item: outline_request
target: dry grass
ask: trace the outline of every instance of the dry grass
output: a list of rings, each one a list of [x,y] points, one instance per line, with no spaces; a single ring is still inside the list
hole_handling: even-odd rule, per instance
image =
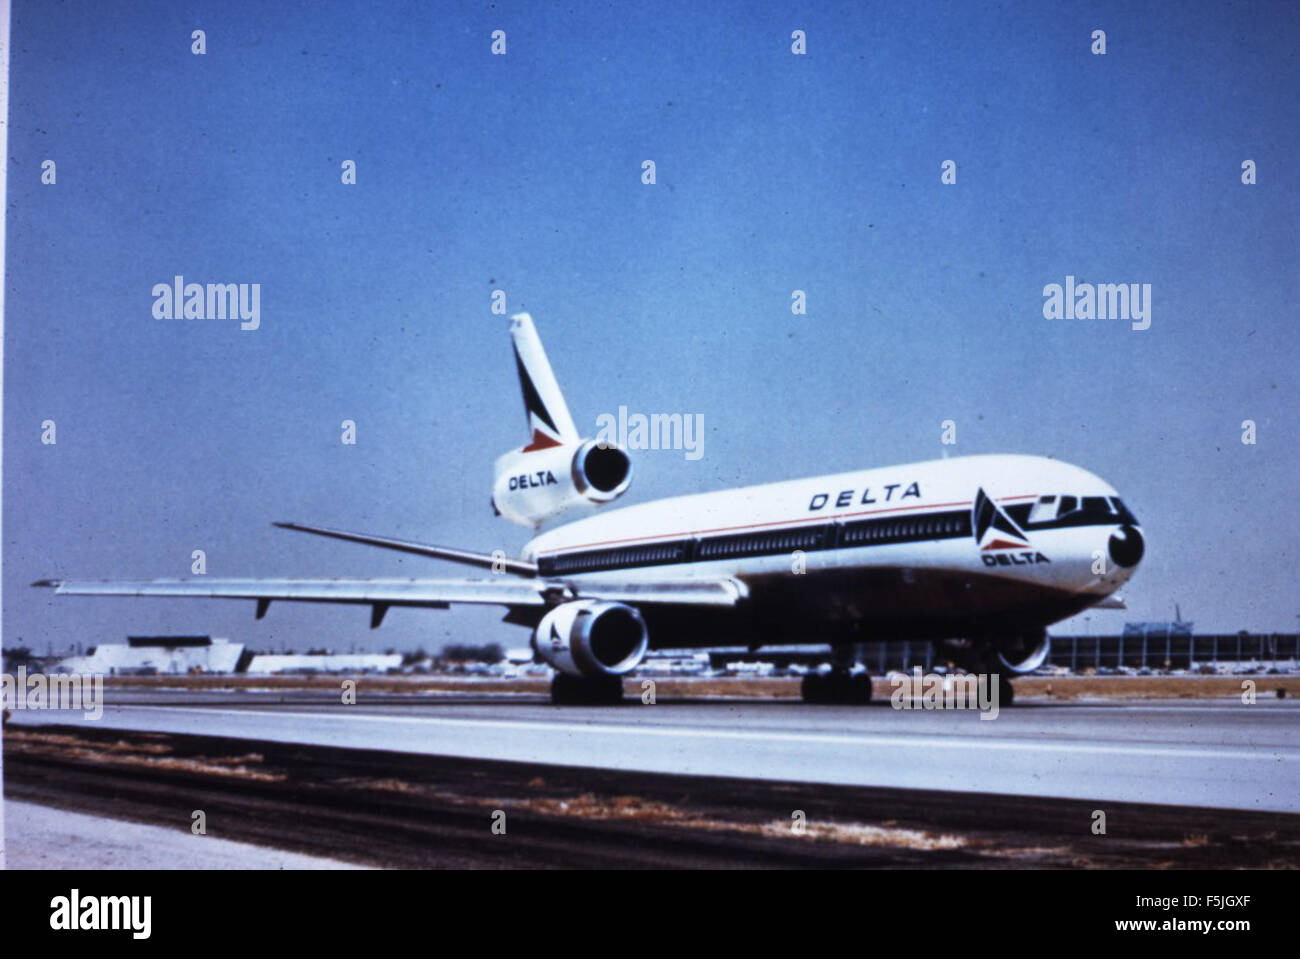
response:
[[[143,767],[267,781],[282,781],[286,776],[257,768],[265,761],[261,753],[248,753],[237,756],[199,757],[180,757],[172,755],[174,749],[165,743],[149,742],[132,743],[124,740],[108,743],[82,739],[74,735],[44,733],[28,730],[23,727],[7,727],[4,736],[4,750],[16,753],[55,755],[113,767]]]
[[[978,842],[967,837],[950,834],[934,833],[924,830],[853,823],[830,822],[824,823],[806,822],[802,833],[795,833],[791,823],[777,820],[757,827],[763,835],[774,838],[796,838],[864,846],[925,851],[964,849]]]
[[[564,798],[545,797],[522,800],[483,801],[498,808],[523,809],[540,814],[594,820],[633,822],[757,835],[772,839],[822,842],[925,851],[961,849],[979,842],[962,836],[884,825],[873,825],[861,823],[804,821],[797,829],[794,820],[776,820],[760,823],[750,823],[709,818],[665,802],[627,795],[605,797],[584,793],[576,797]]]

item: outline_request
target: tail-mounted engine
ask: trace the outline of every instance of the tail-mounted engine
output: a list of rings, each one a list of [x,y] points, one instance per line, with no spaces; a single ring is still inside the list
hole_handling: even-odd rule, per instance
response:
[[[527,445],[502,455],[496,462],[492,501],[496,513],[525,526],[536,527],[575,508],[597,506],[612,501],[624,493],[631,484],[631,461],[624,451],[611,445],[580,437],[530,315],[523,313],[512,316],[510,329],[530,439]]]
[[[616,499],[631,486],[632,466],[628,455],[617,447],[588,440],[579,444],[566,444],[540,449],[514,450],[497,459],[492,501],[495,511],[514,522],[533,527],[582,506],[598,506]]]
[[[648,632],[641,615],[635,608],[624,604],[586,600],[560,604],[545,615],[534,632],[532,645],[539,658],[562,673],[574,676],[621,676],[636,668],[641,663],[648,649]]]

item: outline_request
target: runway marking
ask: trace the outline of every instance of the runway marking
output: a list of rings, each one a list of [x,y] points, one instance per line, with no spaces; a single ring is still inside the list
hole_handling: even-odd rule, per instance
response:
[[[736,730],[679,729],[592,723],[585,724],[479,719],[452,719],[441,717],[399,717],[359,714],[350,715],[322,712],[289,712],[258,710],[229,710],[224,715],[382,723],[388,725],[402,723],[467,728],[486,728],[506,730],[551,730],[560,732],[705,739],[750,740],[838,745],[912,746],[1033,752],[1147,756],[1234,760],[1300,761],[1300,750],[1281,747],[1249,747],[1249,752],[1174,746],[1144,747],[1123,745],[1095,746],[1067,742],[1043,743],[963,737],[946,738],[815,733],[755,732]],[[148,706],[140,709],[201,714],[212,718],[216,712],[208,707]]]

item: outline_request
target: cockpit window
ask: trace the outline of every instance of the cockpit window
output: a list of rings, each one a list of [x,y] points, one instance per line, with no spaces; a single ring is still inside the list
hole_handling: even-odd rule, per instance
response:
[[[1030,528],[1042,528],[1116,524],[1137,525],[1137,521],[1117,497],[1105,496],[1058,495],[1041,495],[1031,504],[1019,504],[1007,508],[1007,512],[1018,522],[1025,523]]]
[[[1130,525],[1135,526],[1140,524],[1134,514],[1126,507],[1118,497],[1112,497],[1111,499],[1117,515],[1117,521],[1125,525]]]
[[[1056,502],[1057,498],[1055,495],[1040,496],[1033,506],[1028,516],[1028,523],[1035,523],[1051,521],[1055,518],[1057,506]]]

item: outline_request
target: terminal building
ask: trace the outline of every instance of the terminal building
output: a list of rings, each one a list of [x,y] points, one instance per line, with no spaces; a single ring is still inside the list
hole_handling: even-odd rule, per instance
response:
[[[251,652],[244,644],[212,636],[131,636],[125,644],[102,644],[92,648],[84,655],[68,657],[59,661],[53,669],[57,672],[112,675],[263,674],[329,672],[384,672],[401,667],[401,654],[337,654],[325,652],[305,654],[267,654]]]
[[[91,648],[85,655],[69,657],[59,662],[57,671],[70,673],[120,675],[186,674],[195,673],[232,673],[238,671],[245,651],[244,644],[207,636],[131,636],[125,644],[103,644]]]
[[[243,672],[250,674],[301,673],[320,672],[345,672],[349,673],[384,672],[400,668],[403,657],[399,654],[349,654],[313,653],[309,654],[253,654]]]
[[[1194,634],[1191,622],[1127,623],[1120,635],[1053,635],[1047,666],[1079,672],[1090,670],[1175,670],[1263,668],[1283,667],[1293,669],[1300,667],[1300,633],[1260,633]],[[857,661],[879,676],[891,670],[908,671],[918,666],[927,671],[945,665],[931,642],[898,640],[859,645]],[[734,668],[739,663],[769,662],[777,668],[815,668],[831,660],[826,646],[805,646],[780,648],[711,650],[708,655],[712,669]]]

